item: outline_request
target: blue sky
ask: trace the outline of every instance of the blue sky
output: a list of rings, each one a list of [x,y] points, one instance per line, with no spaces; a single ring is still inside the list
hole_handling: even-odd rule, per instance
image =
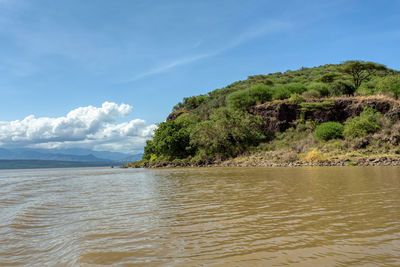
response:
[[[80,107],[97,107],[99,111],[104,102],[130,106],[130,113],[123,112],[113,120],[104,123],[116,125],[139,120],[144,133],[136,143],[135,150],[140,149],[151,125],[164,120],[176,103],[186,96],[202,94],[236,81],[245,79],[250,75],[267,73],[340,62],[351,59],[356,59],[379,62],[395,69],[400,69],[399,51],[400,31],[400,1],[341,0],[293,1],[179,0],[162,1],[146,0],[91,0],[86,1],[76,0],[61,1],[43,0],[0,0],[0,127],[7,128],[10,135],[11,120],[20,122],[30,115],[40,118],[66,118],[68,113]],[[45,147],[47,142],[64,142],[58,134],[52,140],[37,141],[33,144]],[[0,129],[0,145],[17,144],[12,140],[2,138]],[[26,123],[21,131],[31,131],[38,127],[35,120],[32,127]]]

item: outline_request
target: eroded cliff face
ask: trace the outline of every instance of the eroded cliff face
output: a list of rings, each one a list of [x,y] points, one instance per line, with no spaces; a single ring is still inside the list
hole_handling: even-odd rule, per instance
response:
[[[170,113],[166,119],[166,121],[172,121],[176,119],[181,115],[185,113],[185,111],[181,109],[180,110],[176,110]]]
[[[289,100],[274,101],[255,106],[249,108],[248,112],[254,115],[259,115],[266,121],[265,132],[270,133],[282,132],[291,127],[296,126],[297,122],[301,119],[305,121],[314,121],[318,123],[333,121],[344,122],[349,118],[357,116],[362,112],[365,107],[370,107],[375,109],[393,120],[400,120],[400,101],[386,96],[375,96],[363,97],[341,97],[325,99],[311,99],[299,104],[293,103]],[[174,120],[185,112],[181,110],[176,110],[168,116],[167,121]]]
[[[377,96],[371,97],[350,97],[332,98],[327,100],[319,99],[309,100],[300,104],[294,104],[287,100],[270,102],[249,108],[249,113],[261,116],[267,122],[265,131],[269,133],[281,132],[286,130],[291,127],[295,126],[298,120],[302,119],[306,121],[315,121],[319,123],[330,121],[334,121],[343,122],[349,118],[357,116],[362,112],[365,107],[370,107],[395,120],[400,120],[400,102],[389,97]]]

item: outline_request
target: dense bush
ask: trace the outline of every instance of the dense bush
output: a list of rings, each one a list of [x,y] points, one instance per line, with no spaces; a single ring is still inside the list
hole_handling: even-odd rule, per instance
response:
[[[398,76],[387,76],[382,79],[379,80],[376,85],[376,90],[380,92],[389,93],[393,94],[396,98],[399,98],[400,96],[400,75],[396,75]]]
[[[303,96],[295,93],[296,94],[292,94],[289,99],[290,102],[294,104],[300,104],[304,102],[305,100]]]
[[[271,88],[263,84],[258,84],[250,87],[246,89],[238,91],[231,93],[228,97],[228,104],[235,109],[244,109],[249,107],[255,104],[260,104],[265,102],[271,100],[273,92]]]
[[[292,93],[288,89],[283,86],[275,86],[274,89],[273,95],[273,99],[283,100],[284,99],[290,98],[290,97]]]
[[[320,98],[321,96],[320,92],[315,90],[311,90],[304,92],[302,95],[303,97],[308,98]]]
[[[183,99],[183,103],[181,102],[180,102],[172,108],[174,109],[172,110],[182,109],[180,108],[185,108],[189,110],[191,110],[195,109],[208,100],[208,96],[206,95],[200,95],[196,96],[186,97]]]
[[[263,103],[272,99],[272,96],[273,92],[271,88],[265,85],[261,84],[251,86],[249,89],[248,88],[250,97],[254,99],[257,104],[259,104]]]
[[[308,85],[308,90],[311,91],[315,91],[319,92],[320,96],[325,97],[329,95],[329,87],[325,83],[317,82],[313,82]]]
[[[249,146],[256,145],[266,137],[262,130],[264,123],[261,117],[255,116],[243,111],[228,109],[230,108],[219,108],[221,109],[214,110],[209,120],[203,121],[197,124],[191,133],[191,144],[199,148],[199,151],[205,153],[208,157],[213,158],[218,155],[223,158],[232,157],[244,152]]]
[[[262,119],[246,112],[250,106],[272,100],[281,100],[286,99],[290,102],[300,106],[300,121],[304,122],[304,127],[297,126],[292,137],[288,139],[290,144],[296,144],[296,153],[309,151],[313,145],[319,144],[311,134],[314,128],[314,122],[305,121],[309,113],[318,110],[329,110],[333,105],[333,101],[304,101],[304,98],[312,98],[360,94],[368,95],[382,92],[400,98],[400,72],[388,69],[382,66],[368,62],[358,62],[352,61],[341,64],[329,64],[313,68],[302,68],[298,70],[251,76],[244,80],[235,82],[223,88],[214,90],[207,94],[185,98],[175,106],[174,110],[183,109],[181,113],[176,111],[175,115],[182,114],[174,121],[160,123],[152,140],[147,142],[144,153],[144,160],[153,161],[157,163],[170,161],[181,162],[209,162],[215,159],[233,157],[249,150],[267,138],[262,130],[265,126]],[[348,147],[353,140],[374,133],[382,128],[390,129],[380,113],[371,109],[367,109],[358,116],[347,121],[344,127],[334,122],[319,125],[315,128],[314,135],[317,139],[326,140],[342,137],[341,133],[348,138],[342,142],[344,147]],[[279,140],[279,133],[273,141],[287,145],[287,140]],[[303,145],[298,145],[299,134],[304,141]],[[287,129],[285,136],[291,136]],[[362,75],[360,80],[356,74]],[[297,158],[289,156],[290,160]],[[327,142],[323,145],[331,144]]]
[[[167,159],[172,160],[176,158],[184,158],[194,154],[195,148],[191,147],[190,142],[190,132],[191,126],[197,122],[197,118],[193,116],[182,115],[177,119],[173,121],[169,121],[160,123],[155,131],[154,135],[153,140],[147,142],[144,152],[143,158],[149,160],[153,155],[166,157]]]
[[[344,130],[343,132],[344,136],[353,138],[358,137],[363,137],[374,133],[381,129],[381,122],[383,118],[381,113],[371,108],[365,108],[363,112],[359,116],[349,119],[345,122]]]
[[[342,124],[338,122],[326,122],[317,126],[315,130],[314,131],[314,136],[319,139],[327,141],[332,139],[341,138],[343,137],[343,128],[344,128]]]
[[[184,108],[199,115],[203,119],[208,119],[213,109],[230,105],[228,99],[230,94],[251,88],[256,85],[271,86],[272,99],[288,99],[292,93],[302,94],[306,97],[322,97],[327,95],[326,90],[327,85],[330,96],[352,95],[355,93],[354,77],[343,71],[344,65],[349,66],[348,61],[343,64],[329,64],[312,68],[304,68],[294,71],[279,72],[266,75],[258,75],[250,76],[245,80],[235,82],[223,88],[214,90],[206,95],[186,98],[175,106],[174,110]],[[358,93],[365,94],[373,94],[377,92],[365,87],[365,86],[376,79],[390,75],[399,75],[399,72],[388,69],[377,70],[372,68],[371,73],[368,78],[362,82]],[[261,100],[252,98],[249,91],[249,99],[243,92],[236,96],[234,107],[238,109],[244,109],[250,105],[264,102],[269,100]],[[371,65],[364,62],[363,68]],[[396,95],[391,88],[391,94]],[[384,92],[389,93],[385,88]],[[241,102],[245,106],[240,106]]]
[[[249,90],[245,89],[247,90],[243,90],[235,92],[229,95],[227,100],[229,106],[235,109],[244,109],[253,105],[256,103],[256,100],[250,96]]]
[[[225,158],[237,155],[244,152],[250,146],[256,145],[266,137],[262,130],[264,123],[261,117],[252,115],[246,112],[225,107],[213,110],[209,120],[201,121],[195,116],[182,115],[175,120],[160,123],[152,140],[147,141],[144,153],[143,159],[148,161],[156,159],[159,160],[170,160],[181,159],[189,157],[202,158],[206,160],[216,159],[216,157]]]
[[[295,93],[297,94],[301,94],[306,91],[307,91],[307,87],[304,84],[300,83],[289,83],[285,85],[284,84],[284,88],[290,92],[291,94]]]
[[[334,96],[347,95],[353,95],[356,90],[356,89],[349,81],[345,80],[339,80],[341,81],[337,81],[331,84],[329,88],[330,95]]]
[[[325,160],[325,158],[321,152],[317,150],[313,149],[307,153],[303,159],[304,161],[309,162],[321,162]]]
[[[328,73],[327,73],[321,76],[319,80],[322,82],[327,83],[331,83],[333,82],[341,76],[341,74],[337,72],[330,72]]]

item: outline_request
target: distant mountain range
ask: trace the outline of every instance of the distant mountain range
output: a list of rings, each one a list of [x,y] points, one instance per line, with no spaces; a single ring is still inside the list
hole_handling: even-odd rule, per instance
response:
[[[134,154],[132,155],[123,153],[103,151],[95,151],[87,149],[32,149],[24,148],[12,149],[8,149],[0,148],[0,160],[40,160],[63,161],[86,162],[111,162],[122,163],[127,162],[136,161],[141,159],[143,154]]]
[[[5,169],[25,169],[60,168],[93,167],[104,167],[119,166],[122,164],[120,163],[115,164],[115,162],[99,161],[94,162],[86,161],[70,161],[48,160],[0,160],[0,170]]]

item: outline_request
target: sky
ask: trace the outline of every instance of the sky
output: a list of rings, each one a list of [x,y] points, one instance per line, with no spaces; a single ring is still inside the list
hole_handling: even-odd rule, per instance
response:
[[[341,62],[352,59],[378,62],[394,69],[400,70],[400,1],[394,0],[273,0],[168,0],[86,0],[55,1],[51,0],[0,0],[0,147],[70,148],[75,147],[131,153],[142,151],[146,139],[150,139],[156,123],[164,121],[174,105],[185,97],[206,93],[252,75],[270,73]]]

